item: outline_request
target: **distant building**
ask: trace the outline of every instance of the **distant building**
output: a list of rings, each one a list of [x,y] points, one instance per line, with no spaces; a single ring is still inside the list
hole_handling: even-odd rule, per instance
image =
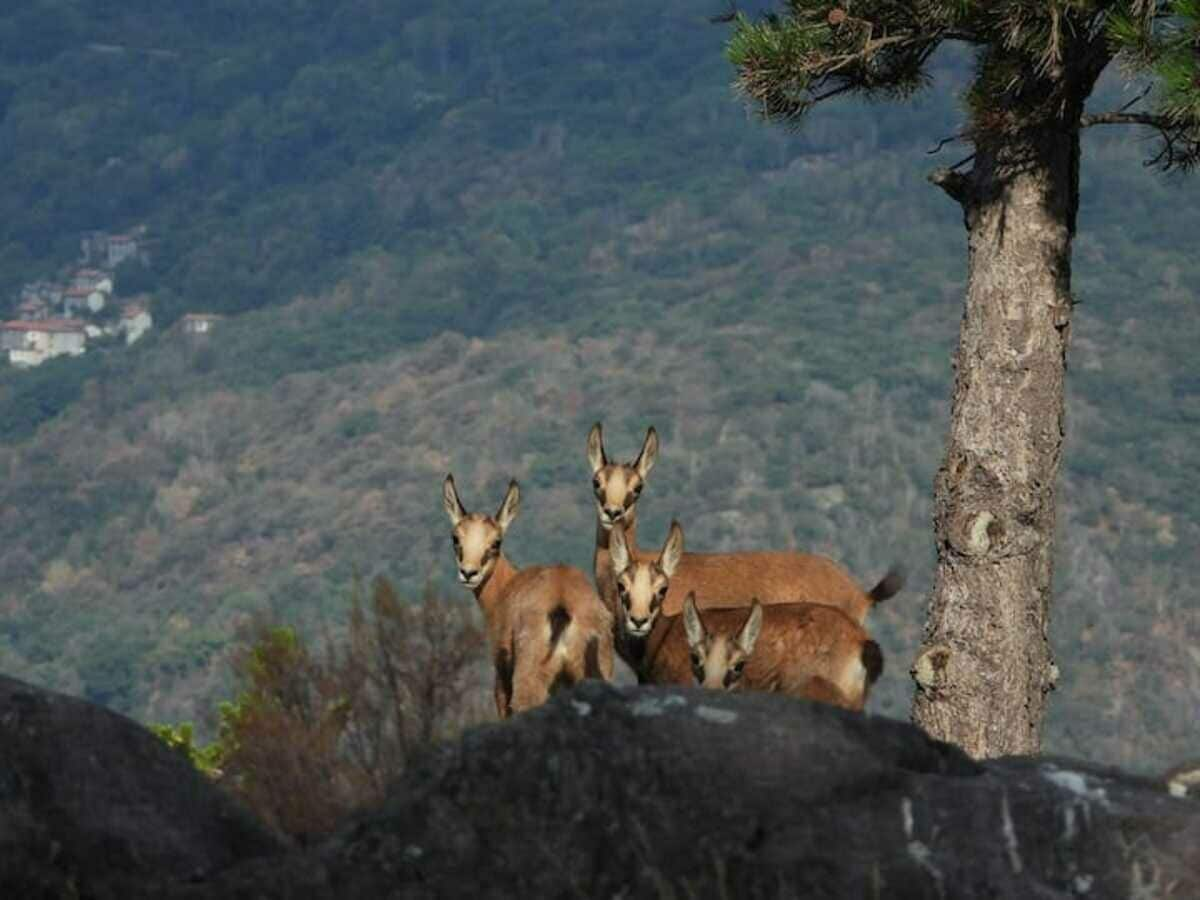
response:
[[[104,231],[90,231],[83,234],[80,245],[81,251],[80,259],[86,265],[101,265],[107,259],[108,247],[108,233]]]
[[[58,305],[62,301],[63,290],[62,286],[52,282],[42,280],[27,283],[21,287],[21,300],[40,300],[51,306]]]
[[[126,345],[134,343],[147,331],[152,327],[152,319],[148,310],[141,303],[131,302],[126,304],[122,310],[118,328],[125,336]]]
[[[115,269],[120,263],[128,259],[137,257],[139,248],[137,238],[132,234],[109,235],[107,246],[107,255],[105,264],[111,269]]]
[[[94,313],[100,312],[107,303],[108,294],[100,290],[86,288],[70,287],[63,292],[62,307],[64,316],[71,317],[85,310]]]
[[[131,258],[146,260],[146,226],[140,225],[126,233],[114,235],[102,230],[88,231],[81,236],[80,249],[80,259],[84,266],[93,266],[114,269],[122,262]]]
[[[61,318],[36,321],[13,320],[0,325],[0,349],[8,353],[10,363],[16,366],[36,366],[50,358],[65,354],[75,356],[85,353],[86,335],[84,323],[78,320]]]
[[[111,275],[103,270],[91,268],[81,268],[73,275],[70,286],[71,288],[84,289],[90,291],[97,291],[107,294],[113,293],[113,280]]]
[[[191,335],[206,335],[211,333],[217,322],[225,317],[218,314],[196,313],[187,313],[181,319],[183,333]]]
[[[46,301],[38,297],[31,297],[21,301],[18,305],[16,311],[18,319],[28,321],[44,319],[49,316],[49,306]]]

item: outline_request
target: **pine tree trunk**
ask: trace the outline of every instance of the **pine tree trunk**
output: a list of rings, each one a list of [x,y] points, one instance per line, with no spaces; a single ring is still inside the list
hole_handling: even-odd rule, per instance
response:
[[[935,479],[934,516],[938,564],[922,649],[912,672],[917,684],[912,718],[933,736],[957,744],[976,758],[1038,752],[1047,694],[1057,677],[1047,636],[1055,528],[1055,489],[1063,441],[1065,357],[1071,308],[1070,257],[1078,199],[1079,133],[1070,123],[1058,122],[1033,136],[978,143],[973,172],[963,177],[944,170],[930,178],[963,204],[969,241],[968,287],[958,349],[947,453]]]

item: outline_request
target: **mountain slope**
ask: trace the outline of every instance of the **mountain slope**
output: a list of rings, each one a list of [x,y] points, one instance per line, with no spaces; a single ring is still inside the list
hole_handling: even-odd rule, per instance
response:
[[[221,653],[236,617],[263,605],[311,627],[341,618],[352,572],[387,571],[409,591],[451,572],[437,485],[452,468],[470,505],[494,506],[511,475],[526,486],[526,505],[509,541],[516,560],[590,563],[592,521],[582,443],[590,422],[603,418],[614,453],[632,453],[649,423],[663,434],[662,460],[643,499],[644,542],[655,543],[678,515],[692,547],[797,546],[832,553],[868,582],[896,559],[912,570],[912,587],[879,611],[888,663],[876,708],[904,715],[931,557],[928,496],[944,433],[966,253],[955,208],[923,181],[930,144],[955,130],[954,78],[965,60],[947,56],[934,89],[913,106],[832,109],[795,136],[748,121],[729,93],[719,30],[689,3],[606,2],[562,9],[543,3],[405,4],[403,12],[365,3],[209,4],[197,21],[145,4],[109,22],[83,4],[41,3],[65,17],[59,36],[2,69],[10,90],[0,138],[19,164],[1,172],[6,278],[69,259],[73,229],[145,221],[160,240],[150,278],[162,324],[187,308],[236,313],[205,343],[165,328],[131,349],[0,377],[5,444],[0,448],[0,668],[151,718],[195,716],[223,690]],[[1048,726],[1051,748],[1132,766],[1154,765],[1187,753],[1200,696],[1200,597],[1188,569],[1200,544],[1200,460],[1195,449],[1200,387],[1188,362],[1200,335],[1194,300],[1200,272],[1189,236],[1200,232],[1197,182],[1163,180],[1141,169],[1136,135],[1088,136],[1074,279],[1080,302],[1074,327],[1054,642],[1063,676]],[[138,193],[106,159],[140,159],[154,188]],[[171,50],[178,58],[87,49],[88,42]],[[31,129],[38,102],[60,110],[41,139]]]

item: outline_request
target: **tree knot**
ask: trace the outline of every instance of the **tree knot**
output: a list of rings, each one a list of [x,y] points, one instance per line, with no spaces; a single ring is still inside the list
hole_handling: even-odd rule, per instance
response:
[[[909,672],[921,692],[932,693],[945,686],[946,680],[946,670],[949,664],[951,653],[950,648],[943,644],[938,644],[924,650],[917,658]]]

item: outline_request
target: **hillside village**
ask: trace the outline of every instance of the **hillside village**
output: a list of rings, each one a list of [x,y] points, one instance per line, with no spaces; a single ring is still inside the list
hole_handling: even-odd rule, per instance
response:
[[[81,252],[77,265],[65,281],[40,280],[22,285],[15,318],[0,324],[0,350],[11,365],[18,367],[36,366],[56,356],[85,354],[89,340],[110,339],[123,340],[126,345],[136,343],[153,325],[148,295],[118,301],[114,299],[115,271],[119,265],[129,259],[148,260],[146,226],[139,226],[128,233],[114,235],[104,231],[87,232],[81,239]]]

